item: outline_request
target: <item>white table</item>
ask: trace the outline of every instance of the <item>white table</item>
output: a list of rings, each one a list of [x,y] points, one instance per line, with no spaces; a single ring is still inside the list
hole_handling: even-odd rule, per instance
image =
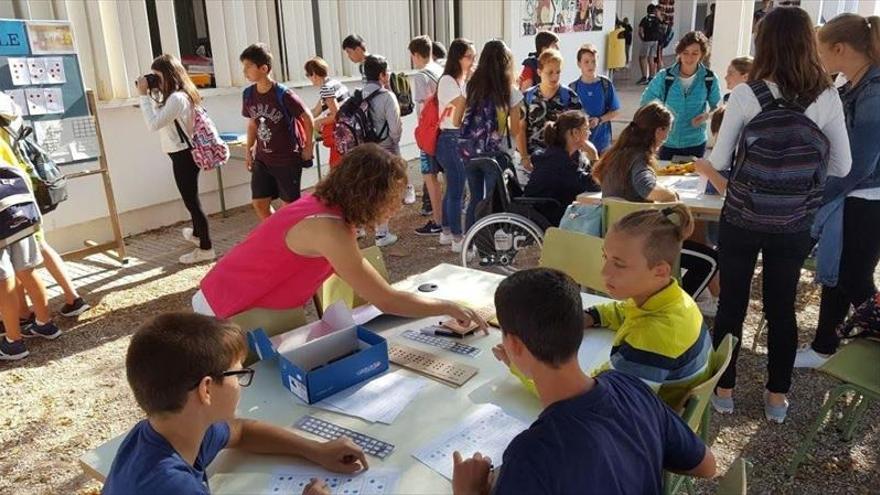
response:
[[[715,221],[719,220],[724,202],[724,197],[719,195],[711,195],[701,192],[697,192],[697,188],[690,187],[700,177],[688,176],[658,176],[658,184],[676,191],[684,204],[688,206],[696,219],[702,220]],[[583,204],[601,204],[602,196],[600,192],[578,194],[577,202]],[[685,184],[689,187],[679,187]]]
[[[442,354],[454,360],[479,367],[481,372],[457,390],[433,380],[391,425],[375,423],[310,407],[296,398],[282,386],[276,363],[270,361],[257,363],[253,383],[243,391],[237,412],[240,416],[288,426],[304,415],[310,414],[394,444],[395,451],[383,461],[369,456],[370,467],[390,467],[402,471],[396,492],[434,494],[452,492],[447,480],[412,457],[411,453],[432,440],[478,406],[489,403],[497,405],[511,415],[530,424],[542,410],[538,399],[530,394],[492,354],[491,347],[501,341],[500,331],[493,329],[489,335],[469,338],[464,341],[483,350],[477,358],[469,358],[395,336],[408,329],[419,329],[437,317],[414,321],[385,315],[365,325],[390,340]],[[211,489],[214,494],[257,493],[266,488],[272,472],[281,466],[307,462],[291,457],[254,455],[227,449],[219,455],[209,470]],[[450,300],[463,301],[482,306],[492,302],[495,289],[503,276],[447,264],[441,264],[427,272],[409,278],[396,284],[399,289],[416,291],[419,285],[430,282],[440,286],[431,296]],[[586,333],[577,358],[585,370],[592,370],[607,361],[614,333],[597,328]],[[124,437],[124,433],[82,456],[80,460],[85,472],[102,481],[109,471],[115,452]],[[610,300],[583,293],[584,304],[590,305]]]

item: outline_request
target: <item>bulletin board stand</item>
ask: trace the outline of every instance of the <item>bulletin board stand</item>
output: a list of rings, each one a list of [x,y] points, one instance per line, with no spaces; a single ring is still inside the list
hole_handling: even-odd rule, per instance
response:
[[[124,241],[106,156],[100,123],[97,117],[97,107],[94,92],[90,89],[86,89],[86,95],[89,113],[93,116],[98,147],[100,151],[98,157],[98,169],[88,169],[65,175],[68,180],[101,175],[109,213],[109,218],[113,234],[113,240],[102,244],[92,240],[84,240],[85,247],[61,254],[63,259],[77,259],[98,253],[103,253],[117,260],[123,265],[127,265],[129,260],[126,256],[126,249]]]

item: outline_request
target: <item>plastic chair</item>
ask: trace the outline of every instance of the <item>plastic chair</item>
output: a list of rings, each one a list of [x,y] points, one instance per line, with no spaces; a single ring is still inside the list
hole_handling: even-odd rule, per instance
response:
[[[718,495],[747,495],[747,480],[748,472],[751,468],[751,463],[744,459],[738,457],[731,465],[725,475],[719,481],[718,487],[715,493]]]
[[[545,233],[544,243],[539,263],[541,267],[558,269],[572,277],[577,283],[586,288],[598,292],[604,292],[605,288],[601,273],[604,263],[602,253],[603,239],[571,231],[563,230],[552,226]]]
[[[306,319],[304,309],[300,307],[282,310],[277,310],[262,308],[256,308],[231,316],[229,319],[247,332],[259,328],[264,330],[269,337],[306,325]],[[251,364],[257,360],[257,356],[250,348],[245,362],[245,366]]]
[[[323,315],[324,311],[334,303],[341,300],[345,301],[349,308],[354,308],[368,303],[357,295],[351,287],[346,282],[336,275],[333,275],[325,281],[316,293],[314,299],[315,307],[319,317]],[[388,280],[388,274],[381,251],[378,246],[371,246],[360,251],[362,255],[385,280]]]
[[[610,197],[601,199],[605,211],[603,221],[603,237],[614,224],[628,214],[648,209],[651,210],[658,210],[680,204],[675,202],[658,203],[636,202],[632,202],[617,198]]]
[[[830,392],[818,414],[815,423],[797,450],[787,470],[788,476],[794,476],[798,467],[805,457],[825,419],[840,397],[849,392],[853,393],[853,399],[839,425],[842,441],[849,442],[858,423],[871,404],[880,399],[880,373],[877,368],[877,364],[880,360],[880,343],[859,337],[839,349],[819,370],[844,382]]]
[[[682,418],[702,439],[707,445],[711,443],[709,439],[709,427],[711,416],[710,397],[722,375],[729,365],[737,338],[728,333],[710,356],[709,363],[710,377],[691,389],[684,401],[684,407],[681,413]],[[664,493],[673,494],[678,492],[680,488],[685,487],[689,493],[693,492],[693,483],[690,477],[675,474],[667,472],[664,479]]]

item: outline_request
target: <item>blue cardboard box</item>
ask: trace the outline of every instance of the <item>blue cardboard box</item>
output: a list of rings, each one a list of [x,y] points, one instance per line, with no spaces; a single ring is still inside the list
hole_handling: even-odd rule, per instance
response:
[[[261,359],[275,359],[279,366],[282,385],[305,402],[312,404],[349,387],[386,371],[389,367],[388,348],[386,339],[363,327],[355,324],[345,304],[328,308],[322,320],[271,338],[260,328],[248,334],[249,343]]]

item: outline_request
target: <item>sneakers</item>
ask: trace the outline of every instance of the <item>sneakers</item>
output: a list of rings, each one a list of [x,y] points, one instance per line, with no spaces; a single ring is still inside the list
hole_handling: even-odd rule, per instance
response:
[[[721,414],[732,414],[734,411],[734,402],[733,397],[721,397],[717,395],[713,392],[710,397],[710,401],[712,406],[715,411]]]
[[[200,242],[199,238],[194,236],[192,228],[187,227],[182,229],[182,237],[187,241],[198,247],[200,246]]]
[[[0,337],[0,360],[5,361],[14,361],[22,359],[28,356],[29,353],[22,339],[13,342],[8,340],[4,337]]]
[[[695,301],[701,313],[707,317],[715,317],[717,313],[718,303],[718,298],[712,296],[708,290],[703,290],[698,296]]]
[[[636,83],[638,85],[647,85],[649,81],[649,79],[645,77],[641,77]]]
[[[442,245],[451,245],[453,242],[453,236],[451,233],[443,232],[441,231],[439,238],[439,244]]]
[[[765,390],[764,395],[765,404],[764,405],[765,418],[769,421],[779,424],[783,423],[786,417],[790,405],[788,399],[784,400],[784,404],[775,406],[768,403],[768,397],[769,393]]]
[[[390,232],[381,236],[377,235],[375,238],[375,245],[379,247],[386,247],[392,245],[398,241],[398,237]]]
[[[420,236],[429,236],[440,235],[442,232],[442,227],[434,223],[433,220],[430,220],[422,227],[415,229],[415,233]]]
[[[818,368],[825,364],[832,355],[821,354],[812,349],[811,345],[805,345],[797,351],[794,363],[794,368]]]
[[[179,258],[179,262],[183,264],[194,264],[206,261],[210,261],[215,259],[216,255],[213,249],[204,250],[197,248],[192,251],[192,252],[184,254]]]
[[[424,206],[420,209],[419,214],[422,216],[426,216],[424,217],[431,216],[433,213],[433,208]]]
[[[412,184],[407,185],[405,195],[403,200],[404,204],[408,205],[415,204],[416,200],[415,190]]]
[[[60,314],[66,317],[71,317],[79,315],[91,308],[90,305],[84,301],[82,297],[77,297],[73,303],[69,304],[65,303],[60,310]]]
[[[30,312],[30,316],[26,318],[19,318],[20,329],[23,330],[29,328],[35,324],[35,314]],[[0,337],[6,334],[5,326],[1,320],[0,323]]]
[[[463,243],[464,239],[462,238],[460,239],[453,239],[451,243],[451,248],[452,252],[457,253],[461,253],[463,249]]]
[[[34,338],[39,337],[51,340],[55,339],[61,336],[61,331],[54,323],[50,322],[42,325],[36,323],[25,330],[24,327],[21,332],[24,338]]]

